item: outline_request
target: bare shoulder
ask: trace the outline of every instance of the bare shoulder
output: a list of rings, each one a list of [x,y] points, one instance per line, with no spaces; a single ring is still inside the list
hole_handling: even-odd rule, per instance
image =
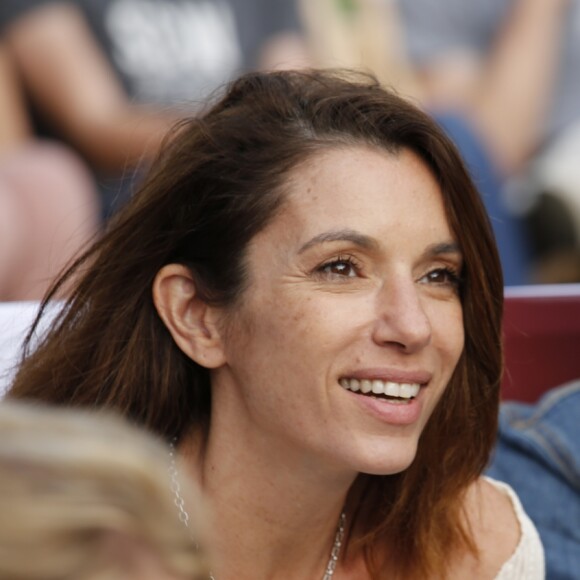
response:
[[[480,555],[478,566],[481,578],[494,578],[504,563],[510,558],[517,548],[521,535],[520,524],[512,500],[506,491],[494,485],[484,478],[479,478],[470,488],[466,496],[465,513]]]

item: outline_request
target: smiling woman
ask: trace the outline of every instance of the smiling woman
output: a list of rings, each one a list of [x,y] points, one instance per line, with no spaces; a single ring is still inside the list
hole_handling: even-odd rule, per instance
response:
[[[214,404],[232,413],[221,412],[215,419],[236,434],[244,432],[251,450],[266,446],[270,455],[281,444],[342,471],[347,479],[352,472],[391,474],[407,468],[414,458],[420,434],[449,381],[463,349],[462,311],[457,284],[444,273],[461,271],[461,256],[454,245],[437,182],[416,154],[404,150],[386,154],[375,148],[352,145],[316,153],[299,168],[288,185],[285,206],[248,244],[245,261],[250,289],[233,311],[217,312],[227,340],[217,346],[219,355],[212,380]],[[175,285],[188,281],[193,290],[194,280],[185,267],[170,265],[161,271],[154,286],[163,317],[182,349],[194,360],[190,332],[178,330],[182,312],[191,297]],[[400,384],[406,392],[420,391],[400,405]],[[397,389],[397,398],[386,397],[385,388]]]
[[[115,220],[106,235],[70,271],[87,269],[70,300],[43,343],[26,357],[9,396],[69,405],[113,407],[169,440],[175,439],[190,468],[186,475],[201,483],[213,512],[214,579],[239,578],[511,578],[515,568],[527,579],[543,578],[543,554],[536,534],[513,494],[480,477],[495,440],[501,370],[502,279],[497,252],[485,211],[455,148],[428,116],[366,77],[313,71],[246,75],[231,85],[221,100],[199,118],[184,120],[169,140],[141,190]]]

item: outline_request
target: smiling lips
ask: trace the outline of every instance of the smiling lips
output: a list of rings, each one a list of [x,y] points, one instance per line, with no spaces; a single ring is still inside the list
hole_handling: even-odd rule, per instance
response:
[[[402,383],[373,379],[375,380],[341,378],[339,382],[344,389],[357,393],[373,396],[382,396],[391,402],[400,402],[407,403],[417,396],[421,387],[420,383]]]

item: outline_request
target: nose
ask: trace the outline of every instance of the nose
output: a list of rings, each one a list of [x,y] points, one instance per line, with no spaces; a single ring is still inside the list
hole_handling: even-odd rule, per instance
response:
[[[389,344],[395,345],[405,352],[410,353],[419,351],[431,342],[432,334],[431,321],[425,309],[424,298],[420,293],[420,289],[412,280],[406,281],[392,281],[383,285],[376,297],[376,318],[373,333],[373,341],[382,346]]]

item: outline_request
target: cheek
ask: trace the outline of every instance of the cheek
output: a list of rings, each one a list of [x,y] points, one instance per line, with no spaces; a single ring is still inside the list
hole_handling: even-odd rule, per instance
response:
[[[447,372],[452,372],[458,362],[464,347],[464,327],[462,307],[460,302],[447,304],[447,308],[438,308],[432,319],[432,325],[434,338],[434,342],[442,356],[447,367],[450,367]]]
[[[464,350],[465,338],[463,319],[462,314],[460,310],[454,323],[449,325],[447,348],[447,352],[450,360],[451,374],[455,369]]]
[[[303,371],[314,374],[325,366],[320,364],[326,357],[334,357],[350,342],[361,334],[361,319],[365,306],[359,302],[353,305],[351,300],[346,301],[344,296],[328,294],[324,295],[309,295],[302,293],[287,292],[276,295],[276,300],[268,299],[258,296],[239,313],[231,330],[228,334],[227,346],[228,354],[240,365],[258,364],[260,368],[267,366],[272,374],[288,373],[288,364],[293,365],[292,374],[299,374]]]
[[[300,354],[299,350],[313,334],[316,324],[313,320],[309,300],[292,301],[280,295],[274,300],[256,294],[250,302],[245,304],[229,319],[226,327],[224,345],[228,362],[234,370],[253,369],[256,374],[260,374],[264,366],[269,373],[280,374],[286,371],[280,365],[289,359],[295,360]]]

